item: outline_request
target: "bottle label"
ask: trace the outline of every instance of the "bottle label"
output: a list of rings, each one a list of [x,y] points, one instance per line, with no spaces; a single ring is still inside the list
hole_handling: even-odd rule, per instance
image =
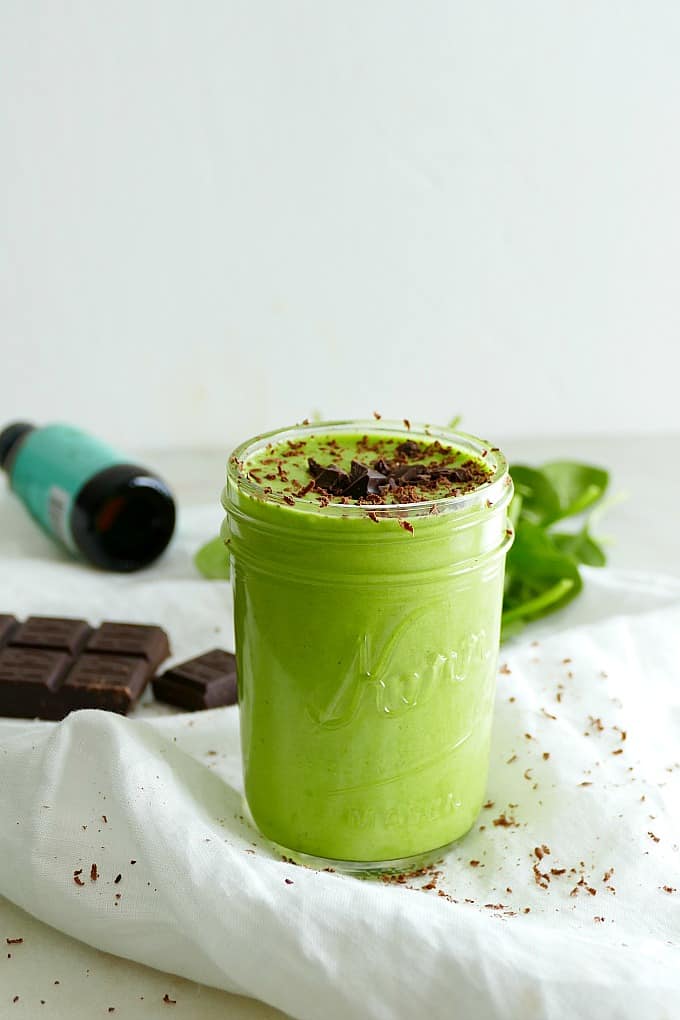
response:
[[[75,545],[69,524],[72,499],[66,491],[58,486],[54,485],[49,487],[48,500],[48,515],[50,532],[57,537],[68,547],[75,551]]]
[[[44,530],[75,552],[76,546],[71,529],[71,513],[73,505],[81,489],[98,472],[115,464],[126,462],[127,458],[106,444],[74,427],[65,425],[48,425],[29,433],[21,444],[11,469],[11,486]]]

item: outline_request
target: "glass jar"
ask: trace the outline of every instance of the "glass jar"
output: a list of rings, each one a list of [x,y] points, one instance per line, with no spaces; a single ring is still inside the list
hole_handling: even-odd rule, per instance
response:
[[[247,805],[261,833],[292,855],[307,855],[347,870],[416,866],[470,829],[485,797],[506,555],[512,539],[506,511],[513,489],[501,451],[460,432],[384,422],[348,421],[299,426],[260,436],[237,447],[229,461],[223,503],[227,513],[224,531],[231,553],[243,763]],[[314,436],[348,434],[442,442],[485,462],[492,471],[488,483],[462,495],[398,505],[326,505],[270,492],[238,468],[266,446]]]

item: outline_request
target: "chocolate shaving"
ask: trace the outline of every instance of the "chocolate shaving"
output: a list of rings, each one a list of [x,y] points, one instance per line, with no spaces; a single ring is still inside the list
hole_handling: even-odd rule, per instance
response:
[[[385,502],[384,494],[387,490],[398,502],[407,503],[422,501],[430,491],[433,496],[442,492],[438,488],[443,481],[452,485],[479,485],[488,480],[488,475],[475,461],[469,460],[462,465],[456,466],[419,461],[414,464],[408,463],[407,458],[435,453],[435,445],[428,447],[409,439],[395,447],[396,458],[390,461],[383,457],[376,459],[371,467],[356,460],[352,461],[349,474],[335,463],[324,466],[312,457],[308,458],[308,469],[314,481],[314,487],[327,495],[350,499]]]

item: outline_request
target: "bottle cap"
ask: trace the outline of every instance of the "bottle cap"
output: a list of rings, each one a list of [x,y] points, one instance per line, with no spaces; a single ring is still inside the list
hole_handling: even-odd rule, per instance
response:
[[[0,433],[0,467],[9,471],[11,454],[16,451],[19,440],[27,434],[35,429],[34,425],[24,422],[15,422],[5,427]]]

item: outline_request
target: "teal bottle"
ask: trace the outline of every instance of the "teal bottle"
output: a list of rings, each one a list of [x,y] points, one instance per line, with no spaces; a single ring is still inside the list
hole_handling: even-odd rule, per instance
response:
[[[11,487],[43,530],[73,552],[96,566],[110,571],[129,572],[147,566],[159,557],[171,539],[175,524],[175,503],[170,489],[162,479],[145,468],[131,462],[105,443],[72,426],[59,424],[38,427],[20,421],[9,425],[0,432],[0,465],[8,475]]]

